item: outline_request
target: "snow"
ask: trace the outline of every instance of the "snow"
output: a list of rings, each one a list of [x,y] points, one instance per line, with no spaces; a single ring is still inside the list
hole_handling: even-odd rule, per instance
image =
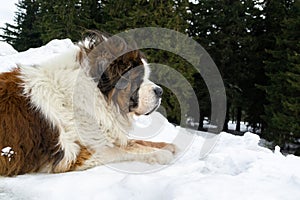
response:
[[[14,153],[15,153],[11,147],[4,147],[1,151],[0,157],[1,156],[9,157],[8,158],[8,160],[11,161],[12,156],[13,158]]]
[[[72,41],[69,39],[64,39],[62,40],[53,40],[44,46],[43,46],[39,48],[33,48],[29,49],[26,51],[18,53],[12,53],[11,46],[7,44],[5,45],[1,45],[0,48],[1,48],[0,53],[0,72],[4,72],[16,67],[19,65],[31,65],[38,64],[45,60],[52,58],[72,47],[73,45]],[[3,52],[3,55],[7,55],[5,56],[1,56],[1,52]]]
[[[4,56],[13,54],[18,53],[11,45],[5,42],[1,42],[0,40],[0,56]]]
[[[274,152],[258,145],[260,141],[259,136],[248,132],[243,136],[235,136],[224,132],[216,136],[203,132],[198,132],[173,126],[160,113],[156,112],[148,116],[136,117],[134,130],[130,133],[129,137],[159,141],[174,142],[182,151],[177,156],[173,163],[167,166],[145,164],[136,162],[118,163],[105,166],[99,166],[85,171],[56,174],[28,174],[10,178],[0,176],[0,200],[17,200],[21,199],[32,200],[59,200],[70,199],[77,200],[86,199],[90,200],[103,199],[113,200],[118,199],[143,199],[147,200],[158,199],[174,199],[183,200],[187,199],[216,200],[251,200],[255,199],[272,200],[300,200],[300,158],[292,155],[283,156],[280,152],[280,148],[276,147]],[[0,70],[5,71],[17,66],[17,64],[37,64],[44,59],[54,56],[72,46],[71,40],[55,40],[40,48],[30,49],[24,52],[10,54],[5,56],[0,56]],[[213,149],[205,156],[201,153],[208,140],[215,142]],[[5,155],[11,151],[11,147],[0,147],[1,151]]]
[[[247,122],[240,121],[240,131],[244,133],[244,132],[251,131],[253,128],[250,126],[249,126]],[[218,126],[211,124],[210,123],[210,122],[206,116],[203,121],[203,128],[207,129],[210,128],[215,128]],[[192,117],[188,117],[186,123],[187,124],[192,127],[200,126],[198,122],[194,122],[194,119]],[[235,121],[230,120],[228,123],[228,130],[236,130],[236,128],[237,122]]]
[[[240,131],[242,132],[246,132],[248,129],[247,124],[245,122],[241,122],[240,125]],[[231,130],[236,130],[236,124],[237,126],[236,122],[234,122],[230,120],[228,124],[228,129]]]

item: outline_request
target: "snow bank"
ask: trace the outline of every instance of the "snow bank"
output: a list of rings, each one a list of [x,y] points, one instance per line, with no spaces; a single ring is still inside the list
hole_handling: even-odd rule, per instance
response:
[[[0,55],[1,55],[2,50],[6,56],[0,56],[0,67],[0,72],[4,72],[16,67],[18,66],[16,65],[29,65],[41,63],[41,62],[57,55],[60,53],[65,51],[70,48],[74,45],[70,39],[56,40],[53,40],[44,46],[37,48],[32,48],[26,51],[18,53],[7,53],[8,52],[13,52],[9,49],[12,48],[9,44],[2,42],[2,46],[0,42],[0,48],[4,48],[0,51]],[[7,54],[5,54],[6,51]]]
[[[212,135],[204,132],[196,132],[173,126],[158,112],[146,117],[137,118],[134,130],[130,133],[130,137],[135,138],[151,139],[153,141],[173,141],[184,150],[170,166],[151,165],[136,162],[116,164],[105,166],[101,166],[80,172],[72,172],[60,174],[32,174],[19,176],[12,178],[0,178],[0,200],[17,200],[21,199],[32,200],[62,200],[69,199],[76,200],[86,199],[90,200],[97,199],[143,199],[147,200],[158,199],[179,199],[236,200],[240,199],[247,200],[259,199],[268,200],[300,200],[300,158],[292,155],[284,156],[280,153],[278,147],[275,152],[258,145],[260,140],[259,136],[247,132],[244,136],[235,136],[225,133],[219,134],[216,138],[216,144],[210,153],[205,157],[199,157],[203,146]],[[0,57],[0,61],[3,71],[15,66],[19,63],[28,64],[37,63],[47,57],[52,56],[72,46],[71,40],[56,40],[43,47],[15,54]],[[153,171],[134,173],[136,169],[154,169]],[[182,138],[187,140],[183,142]]]
[[[11,45],[5,42],[1,42],[0,40],[0,56],[4,56],[13,54],[18,53]]]
[[[101,166],[81,172],[72,172],[60,174],[44,174],[24,175],[13,178],[0,178],[0,199],[29,199],[61,200],[68,199],[146,199],[205,199],[212,200],[227,199],[234,200],[241,199],[300,200],[300,158],[292,155],[284,156],[277,150],[275,153],[258,145],[259,137],[247,132],[244,137],[221,133],[218,137],[218,141],[214,149],[205,158],[199,159],[199,152],[205,140],[207,133],[199,132],[186,152],[181,154],[175,163],[151,173],[141,173],[137,174],[121,172],[117,170],[110,166]],[[153,140],[160,139],[169,140],[182,129],[169,124],[165,119],[163,128]],[[147,168],[147,164],[134,162],[136,163],[123,163],[134,168],[138,166]],[[154,120],[163,118],[159,113],[155,113],[150,117]],[[186,131],[180,134],[192,135]]]

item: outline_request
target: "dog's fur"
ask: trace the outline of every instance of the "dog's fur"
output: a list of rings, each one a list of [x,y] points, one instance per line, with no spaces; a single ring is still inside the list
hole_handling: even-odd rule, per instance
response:
[[[123,39],[116,37],[109,37],[97,32],[93,32],[82,41],[66,52],[57,57],[35,66],[20,66],[12,71],[0,74],[0,176],[12,176],[20,174],[35,172],[42,172],[53,173],[87,169],[94,166],[113,162],[130,161],[138,161],[150,163],[168,164],[173,158],[176,148],[173,144],[134,140],[129,140],[127,136],[132,124],[132,115],[139,115],[150,114],[160,105],[162,89],[148,80],[150,71],[145,59],[141,52],[126,43]]]

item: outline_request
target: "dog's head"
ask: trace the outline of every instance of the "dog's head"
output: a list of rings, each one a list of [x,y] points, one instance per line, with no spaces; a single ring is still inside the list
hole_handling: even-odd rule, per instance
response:
[[[119,107],[121,113],[124,114],[133,113],[137,115],[146,115],[151,113],[159,107],[162,95],[162,89],[149,80],[150,70],[144,55],[138,50],[134,46],[130,45],[121,38],[116,36],[110,37],[105,34],[93,31],[81,42],[78,44],[81,49],[81,53],[79,56],[85,66],[87,66],[87,72],[94,80],[97,83],[98,87],[109,103],[113,103]]]

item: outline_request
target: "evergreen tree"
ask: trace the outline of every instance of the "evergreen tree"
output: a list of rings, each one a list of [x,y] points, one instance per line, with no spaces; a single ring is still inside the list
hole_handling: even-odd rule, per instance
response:
[[[80,12],[81,4],[81,0],[60,0],[62,1],[50,0],[47,1],[43,0],[38,0],[40,4],[41,11],[39,17],[39,22],[38,26],[41,31],[41,38],[45,44],[46,43],[55,38],[59,39],[68,38],[75,40],[81,39],[81,34],[85,29],[87,25],[88,20],[81,17]]]
[[[130,29],[148,27],[160,27],[167,28],[184,33],[187,28],[187,23],[184,19],[183,16],[186,11],[188,4],[187,0],[174,1],[172,0],[155,0],[151,1],[143,0],[133,1],[111,0],[105,0],[103,3],[103,10],[106,21],[104,27],[105,30],[111,33],[118,33]],[[195,72],[192,66],[177,55],[160,50],[148,49],[150,50],[141,50],[147,54],[148,62],[165,64],[172,67],[183,75],[192,83],[193,79],[193,75]],[[184,101],[184,99],[177,99],[177,97],[182,96],[188,97],[191,94],[186,94],[180,83],[175,81],[173,86],[177,91],[181,91],[181,95],[176,97],[171,91],[164,87],[164,95],[162,104],[168,114],[168,118],[171,122],[179,124],[182,116],[182,114],[188,114],[189,106],[187,103],[183,103],[180,108],[178,101]],[[170,73],[166,71],[160,71],[161,74],[156,78],[168,77],[172,80]]]
[[[16,4],[17,10],[15,19],[16,25],[6,23],[6,27],[3,28],[4,34],[0,36],[7,42],[13,45],[18,51],[22,51],[27,49],[30,47],[37,47],[42,45],[42,42],[40,38],[40,32],[37,26],[37,21],[39,10],[39,5],[37,0],[22,0]]]
[[[242,96],[244,116],[244,120],[252,127],[255,133],[258,129],[262,129],[265,124],[263,117],[264,113],[264,106],[266,102],[265,92],[258,86],[266,84],[267,79],[265,74],[264,67],[264,60],[268,56],[265,51],[268,45],[265,41],[267,37],[265,24],[265,20],[264,1],[257,2],[253,1],[244,1],[245,10],[246,16],[246,30],[248,34],[244,41],[243,51],[245,52],[244,57],[244,61],[245,67],[243,67],[243,71],[241,73],[241,80],[239,86],[243,92],[242,91]]]
[[[270,82],[266,88],[267,97],[269,102],[266,106],[266,114],[267,128],[264,135],[269,139],[274,141],[278,144],[285,148],[288,148],[287,144],[290,143],[299,144],[300,132],[300,118],[299,114],[300,108],[300,55],[300,45],[299,41],[300,37],[299,27],[300,23],[300,3],[297,1],[287,1],[275,2],[269,2],[270,8],[276,8],[282,12],[278,13],[270,13],[270,17],[273,17],[275,23],[277,23],[280,32],[273,33],[274,35],[275,48],[267,51],[270,55],[270,59],[266,61],[266,69]]]
[[[79,5],[80,7],[79,13],[79,17],[83,19],[85,21],[84,23],[85,29],[102,29],[101,25],[104,24],[105,24],[105,19],[103,15],[102,7],[102,1],[96,0],[81,0]]]
[[[3,27],[4,33],[1,37],[6,41],[14,46],[18,50],[24,50],[33,47],[38,47],[48,42],[52,39],[57,38],[61,39],[64,38],[69,38],[75,41],[81,38],[82,33],[87,29],[97,29],[101,28],[100,24],[102,24],[104,19],[102,16],[100,1],[94,0],[68,0],[60,1],[48,0],[50,1],[42,0],[22,0],[17,4],[18,8],[18,11],[15,18],[16,26],[7,23],[5,29]]]
[[[223,130],[228,131],[227,123],[231,117],[237,119],[237,131],[240,131],[239,126],[243,113],[249,109],[247,108],[259,102],[250,102],[249,97],[249,90],[254,92],[250,94],[256,96],[257,89],[255,85],[257,80],[251,80],[255,77],[259,67],[252,67],[259,66],[262,70],[262,62],[258,65],[255,63],[258,59],[254,59],[257,48],[255,41],[257,35],[254,31],[255,21],[259,20],[259,10],[253,0],[246,0],[242,1],[238,0],[234,1],[222,0],[216,1],[201,1],[197,3],[190,2],[190,14],[186,16],[190,24],[188,31],[190,35],[200,43],[210,54],[216,63],[220,71],[224,81],[228,98],[227,115]],[[259,113],[262,110],[252,110]],[[262,108],[262,102],[260,104]]]
[[[132,11],[133,6],[138,3],[137,1],[133,1],[113,0],[104,0],[102,1],[101,1],[103,9],[103,16],[105,20],[105,22],[102,26],[102,27],[105,31],[109,33],[114,34],[118,33],[127,29],[133,28],[137,28],[139,27],[134,27],[134,21],[139,16],[133,16],[133,20],[129,15],[129,12]]]

